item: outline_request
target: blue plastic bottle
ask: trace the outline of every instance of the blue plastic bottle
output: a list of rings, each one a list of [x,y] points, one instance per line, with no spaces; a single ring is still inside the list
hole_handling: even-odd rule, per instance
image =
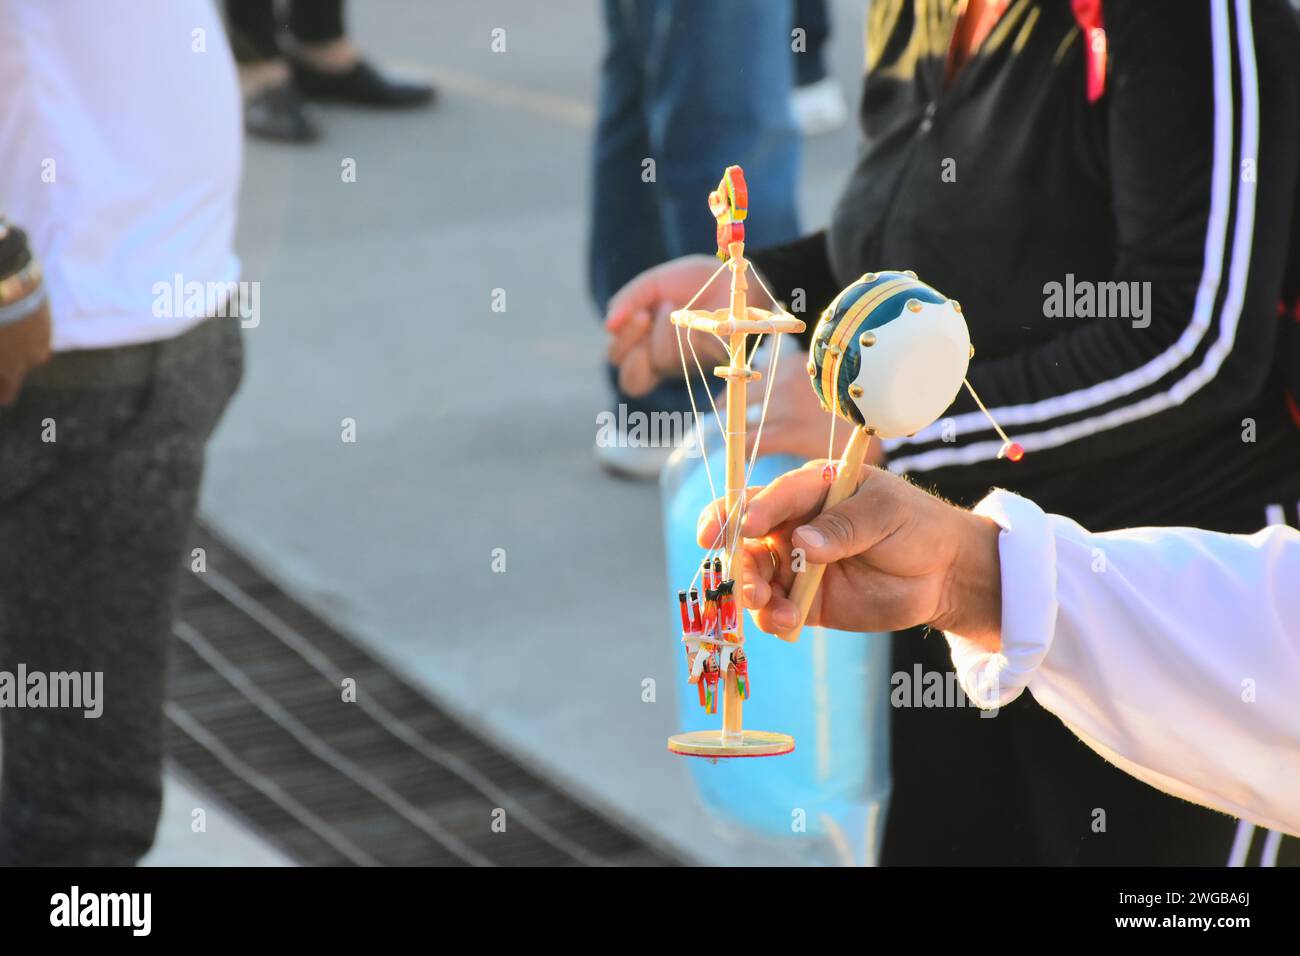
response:
[[[759,630],[747,614],[745,647],[752,689],[744,708],[745,727],[791,734],[797,739],[794,753],[777,757],[718,760],[664,756],[688,761],[699,794],[729,838],[772,843],[782,856],[810,864],[875,865],[889,795],[889,643],[885,636],[806,627],[798,643],[788,644]],[[664,585],[664,640],[679,643],[681,631],[677,593],[693,579],[703,553],[694,540],[698,516],[712,498],[700,449],[687,446],[674,454],[660,477],[668,573]],[[721,714],[707,715],[699,705],[695,688],[687,684],[683,662],[676,673],[679,731],[711,729],[721,725]],[[757,460],[749,485],[761,485],[803,463],[789,456],[770,456]],[[705,430],[704,441],[719,496],[725,456],[715,428]]]

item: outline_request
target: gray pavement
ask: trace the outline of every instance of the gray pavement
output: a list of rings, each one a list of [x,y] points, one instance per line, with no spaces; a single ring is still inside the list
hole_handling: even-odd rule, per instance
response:
[[[294,866],[293,862],[265,842],[208,796],[196,790],[181,778],[170,772],[165,776],[163,809],[154,847],[141,862],[142,866],[161,867],[174,866]]]
[[[639,681],[651,674],[676,675],[678,650],[662,636],[663,559],[656,488],[606,478],[591,459],[596,413],[604,402],[600,336],[584,286],[587,160],[601,28],[595,0],[372,1],[352,5],[353,35],[380,61],[435,79],[445,94],[437,109],[412,115],[325,110],[326,139],[309,149],[248,145],[238,242],[248,279],[262,282],[262,325],[246,332],[247,378],[212,446],[202,508],[205,517],[273,578],[492,738],[657,842],[707,862],[791,862],[782,851],[747,841],[718,840],[706,816],[680,813],[695,797],[685,768],[664,755],[664,737],[677,729],[670,693],[643,705]],[[854,134],[849,129],[808,143],[802,197],[808,227],[821,224],[852,158]],[[861,61],[861,3],[836,2],[835,68],[853,100]],[[157,852],[202,863],[208,842],[182,839],[164,827]],[[608,569],[608,588],[591,588],[593,561]],[[491,30],[506,29],[506,53],[490,52]],[[356,160],[357,182],[340,181],[345,159]],[[495,289],[505,289],[506,312],[490,309]],[[356,441],[342,441],[343,419],[355,420]],[[491,569],[497,548],[505,549],[506,573]]]

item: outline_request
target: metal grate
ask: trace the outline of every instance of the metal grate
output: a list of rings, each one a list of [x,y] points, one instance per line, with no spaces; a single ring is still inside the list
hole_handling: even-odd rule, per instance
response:
[[[206,571],[184,574],[170,670],[167,730],[169,755],[177,766],[289,857],[304,865],[670,865],[677,862],[574,800],[478,736],[358,646],[270,583],[210,530],[199,525],[192,545],[206,550]],[[355,680],[356,702],[342,700],[342,680]]]

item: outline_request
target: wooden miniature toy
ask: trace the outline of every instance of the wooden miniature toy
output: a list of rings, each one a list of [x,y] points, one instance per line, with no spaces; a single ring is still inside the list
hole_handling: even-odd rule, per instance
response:
[[[710,391],[708,395],[725,445],[725,514],[719,513],[721,532],[701,564],[699,593],[693,581],[679,596],[683,626],[682,640],[688,657],[688,680],[698,685],[700,701],[708,714],[716,713],[721,699],[722,728],[676,734],[668,739],[668,749],[676,754],[710,758],[774,756],[792,752],[796,743],[790,735],[744,728],[742,703],[750,694],[748,662],[744,654],[744,623],[734,592],[734,563],[741,538],[739,530],[745,512],[744,492],[758,452],[757,443],[746,465],[747,385],[762,380],[762,374],[749,366],[749,337],[801,332],[805,323],[783,311],[775,312],[748,306],[748,265],[744,256],[744,224],[748,210],[747,188],[740,166],[730,166],[708,201],[717,223],[717,248],[723,263],[686,307],[671,313],[701,443],[705,442],[687,360],[688,347],[701,378],[705,374],[689,338],[691,330],[714,335],[726,345],[730,360],[712,372],[726,381],[725,417],[719,414]],[[730,270],[730,302],[727,308],[710,311],[691,308],[699,297],[726,268]],[[765,417],[780,348],[772,348],[762,412]],[[718,500],[706,448],[701,449],[714,500]],[[762,416],[756,437],[761,439]]]

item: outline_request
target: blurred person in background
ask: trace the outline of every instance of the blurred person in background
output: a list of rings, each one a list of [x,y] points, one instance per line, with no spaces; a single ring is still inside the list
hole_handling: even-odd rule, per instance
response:
[[[798,236],[796,197],[800,142],[790,104],[793,79],[790,6],[768,0],[603,0],[607,45],[601,66],[598,120],[594,138],[592,207],[589,240],[589,278],[592,297],[602,316],[613,293],[637,274],[662,261],[715,248],[713,219],[702,199],[717,186],[722,168],[735,163],[744,166],[751,206],[764,211],[748,227],[748,242],[779,243]],[[629,477],[655,479],[672,448],[636,447],[622,439],[615,445],[596,444],[597,460],[610,471]],[[616,403],[626,404],[628,413],[690,412],[685,385],[673,381],[632,398],[619,389],[612,369]],[[631,315],[633,324],[647,324],[667,315]]]
[[[963,393],[944,419],[908,438],[884,443],[890,469],[914,476],[960,504],[973,504],[997,484],[1096,530],[1148,525],[1193,526],[1237,534],[1296,520],[1300,499],[1300,325],[1300,269],[1296,182],[1300,159],[1300,28],[1286,0],[1075,0],[917,0],[870,4],[860,120],[866,141],[827,228],[778,248],[749,247],[748,256],[777,296],[787,301],[802,290],[814,316],[847,284],[873,269],[907,269],[962,302],[976,348],[968,380],[1028,453],[1016,466],[999,460],[1002,443]],[[897,708],[891,714],[893,789],[882,856],[883,863],[1202,864],[1241,862],[1262,845],[1262,862],[1297,858],[1293,840],[1256,840],[1253,828],[1156,793],[1104,762],[1031,700],[988,721],[961,707]],[[708,257],[688,257],[653,268],[612,297],[607,323],[625,391],[638,395],[681,373],[675,337],[667,322],[634,324],[633,314],[662,316],[691,297],[715,267]],[[764,451],[823,457],[829,421],[807,381],[806,358],[782,363],[763,433]],[[900,634],[893,639],[894,672],[947,670],[946,647]],[[702,335],[696,343],[706,367],[723,353]],[[725,306],[721,297],[704,296],[699,308]],[[970,794],[955,810],[945,795]],[[1099,305],[1109,289],[1118,310]]]
[[[288,50],[282,46],[276,0],[226,0],[225,6],[244,99],[245,129],[252,135],[279,141],[306,142],[319,137],[319,128],[306,109],[305,99],[346,102],[370,107],[412,107],[432,103],[435,93],[428,84],[399,81],[385,76],[363,58],[345,34],[343,0],[287,0],[287,30],[294,43]]]
[[[94,0],[69,0],[56,4],[0,1],[0,193],[10,221],[0,229],[0,566],[0,672],[41,674],[51,688],[58,674],[81,675],[85,694],[99,686],[95,707],[0,699],[0,865],[131,865],[152,845],[161,802],[164,674],[175,596],[203,467],[205,443],[242,376],[242,347],[237,319],[208,317],[208,303],[178,309],[191,281],[226,292],[212,311],[230,315],[229,292],[240,274],[233,243],[242,152],[237,81],[221,23],[208,0],[138,0],[126,7]]]
[[[840,128],[848,120],[848,112],[843,93],[829,71],[826,50],[831,34],[831,24],[827,0],[794,0],[794,29],[803,33],[797,34],[793,45],[795,65],[795,86],[792,99],[792,107],[797,121],[803,133],[810,136],[819,135]]]

